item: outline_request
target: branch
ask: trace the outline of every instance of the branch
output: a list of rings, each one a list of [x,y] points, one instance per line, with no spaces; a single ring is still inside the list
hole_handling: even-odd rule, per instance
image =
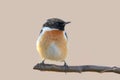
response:
[[[75,66],[68,66],[68,68],[65,68],[65,66],[56,65],[52,64],[41,64],[39,63],[35,65],[33,69],[37,70],[46,71],[62,72],[79,72],[77,73],[86,72],[97,72],[101,73],[106,72],[112,72],[120,74],[120,68],[118,67],[113,66],[115,67],[100,66],[94,65],[89,65]]]

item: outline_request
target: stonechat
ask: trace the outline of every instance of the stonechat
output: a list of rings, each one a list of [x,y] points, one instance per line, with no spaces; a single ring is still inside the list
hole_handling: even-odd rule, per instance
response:
[[[40,54],[43,59],[42,63],[44,64],[44,62],[46,59],[51,60],[64,62],[64,65],[66,65],[65,59],[67,55],[67,39],[68,39],[67,35],[65,31],[65,25],[71,22],[66,22],[60,19],[56,18],[51,18],[49,19],[44,23],[39,35],[38,40],[37,38],[36,47],[39,54],[40,52]]]

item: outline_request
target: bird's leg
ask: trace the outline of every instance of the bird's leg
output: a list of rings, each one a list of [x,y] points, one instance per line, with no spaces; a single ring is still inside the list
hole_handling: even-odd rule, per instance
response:
[[[67,70],[69,67],[65,61],[64,62],[65,72],[67,72]]]
[[[45,60],[45,59],[39,64],[44,65],[45,63],[44,64]]]

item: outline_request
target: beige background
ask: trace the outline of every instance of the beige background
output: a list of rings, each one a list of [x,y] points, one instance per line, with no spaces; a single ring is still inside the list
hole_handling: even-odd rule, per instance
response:
[[[78,73],[68,73],[68,74],[52,72],[45,72],[37,71],[32,69],[35,64],[42,61],[38,54],[36,50],[35,43],[42,25],[45,21],[45,20],[49,18],[56,17],[60,18],[66,21],[71,21],[72,23],[66,26],[66,30],[68,34],[69,40],[69,54],[66,60],[66,62],[70,65],[78,65],[91,64],[95,65],[116,66],[120,66],[120,1],[118,0],[0,0],[0,55],[0,80],[59,80],[113,80],[120,80],[120,75],[112,73],[105,73],[101,74],[97,73],[91,73],[89,72],[80,74]],[[64,63],[57,63],[62,65]],[[47,62],[46,60],[46,63],[50,63],[49,61]]]

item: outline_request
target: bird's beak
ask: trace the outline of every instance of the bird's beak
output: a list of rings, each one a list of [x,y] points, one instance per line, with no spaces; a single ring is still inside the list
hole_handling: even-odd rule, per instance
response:
[[[65,24],[68,24],[72,22],[70,22],[65,22]]]

